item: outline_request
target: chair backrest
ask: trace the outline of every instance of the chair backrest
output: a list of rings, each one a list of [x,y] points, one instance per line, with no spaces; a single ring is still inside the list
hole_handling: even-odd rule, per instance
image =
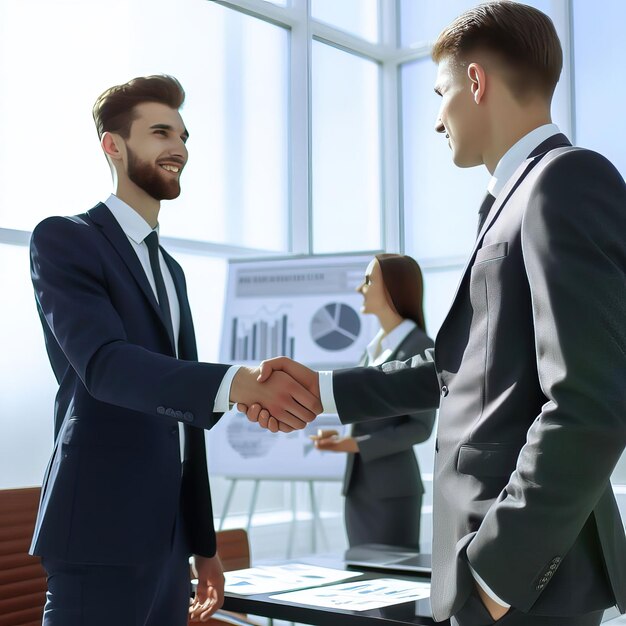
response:
[[[221,530],[216,533],[217,550],[225,572],[229,571],[246,568],[250,567],[250,551],[247,532],[244,529]],[[202,624],[205,626],[223,626],[227,624],[237,623],[255,625],[246,618],[246,616],[218,610],[217,614],[206,622],[198,622],[189,620],[189,625]]]
[[[37,557],[29,556],[28,551],[32,537],[40,496],[40,488],[24,488],[20,489],[0,490],[0,626],[40,626],[46,597],[46,573]],[[217,532],[217,546],[223,566],[226,571],[250,567],[250,552],[247,533],[242,528]]]
[[[21,489],[0,490],[0,626],[40,626],[45,602],[46,582],[46,574],[37,557],[29,556],[28,551],[32,537],[39,502],[40,488],[23,488]]]
[[[220,530],[216,534],[217,549],[223,566],[225,571],[229,571],[246,568],[250,567],[250,551],[247,533],[244,529]]]

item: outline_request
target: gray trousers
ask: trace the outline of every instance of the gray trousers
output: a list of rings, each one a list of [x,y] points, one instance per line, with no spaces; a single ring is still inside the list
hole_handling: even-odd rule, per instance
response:
[[[451,626],[490,626],[494,624],[505,626],[598,626],[601,622],[605,610],[595,611],[587,614],[571,617],[563,617],[541,616],[523,613],[513,608],[503,617],[496,621],[492,619],[477,593],[473,592],[457,615],[453,616],[450,620]]]

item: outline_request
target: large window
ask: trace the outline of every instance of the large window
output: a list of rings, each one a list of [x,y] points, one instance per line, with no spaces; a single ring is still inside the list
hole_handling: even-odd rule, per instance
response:
[[[311,0],[311,13],[313,18],[321,21],[374,43],[379,41],[379,13],[378,0]]]
[[[179,78],[188,95],[181,113],[190,131],[190,160],[182,179],[183,192],[178,200],[164,203],[160,221],[165,244],[186,269],[201,359],[216,360],[218,353],[227,257],[353,252],[404,251],[419,260],[424,272],[428,332],[434,337],[445,316],[474,238],[478,208],[489,177],[484,168],[458,170],[452,163],[447,143],[433,131],[440,100],[432,91],[436,73],[429,48],[442,28],[462,10],[479,3],[472,0],[181,0],[26,0],[1,0],[0,19],[0,290],[7,300],[0,309],[0,477],[27,451],[39,456],[27,477],[41,476],[51,441],[50,413],[55,387],[45,354],[29,281],[27,243],[33,226],[48,215],[82,213],[111,192],[111,178],[90,117],[94,100],[105,88],[142,74],[171,73]],[[564,45],[564,71],[554,99],[554,118],[563,131],[582,144],[602,151],[626,174],[624,95],[621,64],[626,48],[620,29],[626,18],[623,0],[524,0],[551,15]],[[430,450],[421,460],[427,483],[432,460]],[[626,484],[626,461],[621,462],[615,481]]]
[[[621,0],[603,0],[601,12],[596,4],[580,0],[574,0],[573,5],[573,42],[575,77],[575,84],[576,139],[579,144],[597,150],[612,160],[622,175],[626,178],[626,117],[623,112],[626,102],[626,85],[623,79],[624,71],[620,65],[626,57],[626,39],[623,32],[623,26],[626,21],[626,3]]]
[[[374,249],[381,248],[381,165],[380,142],[379,69],[377,63],[314,40],[312,55],[312,173],[313,251],[317,253]]]
[[[188,94],[181,113],[190,132],[190,160],[181,180],[183,191],[178,199],[164,204],[160,220],[164,236],[284,252],[288,251],[288,30],[206,0],[182,0],[173,11],[169,0],[92,0],[88,2],[4,1],[0,5],[0,70],[2,90],[0,101],[0,159],[3,165],[3,179],[12,183],[0,185],[0,227],[28,230],[47,215],[79,213],[106,198],[111,188],[110,175],[97,139],[91,115],[92,103],[105,88],[139,75],[166,73],[177,76]]]

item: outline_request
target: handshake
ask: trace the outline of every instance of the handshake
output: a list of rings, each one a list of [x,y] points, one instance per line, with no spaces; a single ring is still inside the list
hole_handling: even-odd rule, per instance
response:
[[[273,432],[290,432],[303,428],[322,412],[318,373],[286,357],[280,357],[263,361],[258,368],[241,367],[233,378],[230,394],[230,402],[237,402],[238,410],[247,414],[248,419]]]

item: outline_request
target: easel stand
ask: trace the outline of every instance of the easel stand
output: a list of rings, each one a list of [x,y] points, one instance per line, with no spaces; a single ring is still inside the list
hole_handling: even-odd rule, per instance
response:
[[[261,481],[276,480],[290,484],[291,518],[286,557],[291,558],[293,553],[297,516],[297,496],[296,487],[297,483],[307,483],[310,507],[312,517],[310,542],[312,554],[317,552],[317,538],[318,532],[325,549],[329,549],[329,543],[321,520],[315,492],[315,483],[321,479],[295,479],[291,480],[279,479],[270,479],[225,477],[230,483],[220,518],[218,530],[222,530],[229,511],[233,495],[238,482],[244,480],[251,480],[253,484],[253,490],[248,510],[246,530],[250,534],[252,519],[256,509],[257,500]]]

